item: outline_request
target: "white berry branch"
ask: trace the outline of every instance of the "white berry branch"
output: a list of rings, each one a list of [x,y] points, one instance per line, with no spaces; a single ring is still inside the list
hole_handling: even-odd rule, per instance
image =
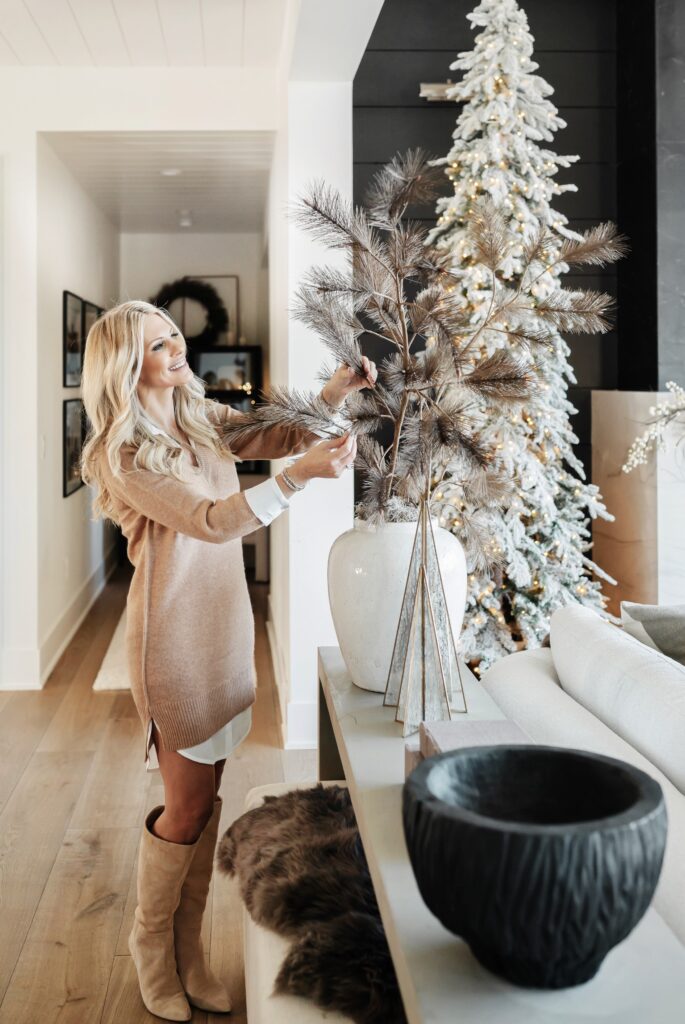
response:
[[[649,415],[655,417],[642,434],[634,440],[628,452],[625,464],[621,467],[624,473],[629,473],[638,466],[647,463],[650,453],[657,448],[661,449],[665,447],[665,430],[669,424],[676,421],[678,417],[685,413],[685,389],[672,380],[666,383],[666,390],[670,392],[672,398],[658,403],[649,409]]]

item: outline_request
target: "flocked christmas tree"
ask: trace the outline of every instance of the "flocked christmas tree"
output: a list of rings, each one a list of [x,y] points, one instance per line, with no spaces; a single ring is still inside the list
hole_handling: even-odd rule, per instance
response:
[[[541,383],[523,410],[506,410],[494,416],[485,412],[480,434],[495,447],[516,482],[515,498],[506,508],[476,506],[465,499],[456,478],[441,485],[443,520],[471,550],[472,566],[462,644],[463,653],[484,665],[517,648],[540,646],[548,632],[550,616],[557,607],[574,601],[600,609],[604,604],[598,577],[609,579],[588,557],[590,542],[589,517],[610,518],[596,486],[586,483],[582,465],[572,450],[576,439],[569,421],[575,410],[567,398],[568,384],[576,382],[569,361],[570,350],[560,332],[608,330],[604,316],[588,329],[588,318],[565,312],[571,292],[560,289],[559,277],[576,263],[601,264],[619,257],[627,249],[610,224],[601,225],[581,235],[569,229],[566,217],[552,207],[556,196],[577,186],[554,181],[559,167],[568,167],[578,156],[560,156],[545,146],[565,124],[548,98],[554,89],[537,75],[527,17],[514,0],[483,0],[468,18],[479,32],[473,51],[460,53],[450,67],[464,72],[462,80],[448,90],[448,97],[464,104],[457,121],[451,151],[441,161],[453,185],[453,194],[437,201],[438,222],[428,241],[452,252],[452,268],[460,275],[457,287],[474,323],[484,320],[495,296],[504,289],[526,297],[532,308],[555,310],[557,314],[543,318],[545,328],[536,345],[520,333],[521,319],[512,315],[507,330],[483,330],[478,339],[483,356],[505,349],[528,357]],[[473,252],[466,225],[475,200],[488,194],[520,240],[493,271]],[[490,538],[484,555],[500,560],[496,571],[474,549],[472,537],[484,533]],[[597,293],[585,292],[589,309],[603,306]],[[601,246],[577,244],[582,240],[609,243],[605,253]]]

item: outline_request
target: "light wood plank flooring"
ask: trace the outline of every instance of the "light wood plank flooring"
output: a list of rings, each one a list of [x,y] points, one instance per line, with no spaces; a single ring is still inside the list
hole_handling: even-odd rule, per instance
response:
[[[143,730],[129,693],[94,693],[91,687],[125,603],[129,572],[123,566],[116,571],[40,692],[0,693],[0,1024],[139,1024],[159,1021],[143,1007],[126,943],[135,904],[135,868],[143,818],[149,809],[164,801],[159,772],[146,773],[143,764]],[[223,814],[220,833],[241,813],[245,794],[254,786],[279,780],[315,779],[314,752],[281,751],[277,699],[265,626],[267,584],[249,584],[255,615],[258,694],[250,737],[229,760],[222,779]],[[234,883],[219,875],[213,879],[205,925],[205,945],[212,968],[226,981],[235,1005],[231,1017],[194,1010],[193,1022],[227,1021],[246,1024],[240,904]]]

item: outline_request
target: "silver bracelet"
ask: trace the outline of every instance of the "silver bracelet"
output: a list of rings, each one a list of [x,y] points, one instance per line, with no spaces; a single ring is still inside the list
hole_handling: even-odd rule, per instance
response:
[[[323,388],[319,395],[319,397],[324,404],[333,412],[340,412],[340,408],[329,401],[325,397],[323,393]]]
[[[295,491],[300,491],[306,487],[306,483],[300,484],[295,483],[285,469],[281,469],[281,474],[286,483],[289,487]]]

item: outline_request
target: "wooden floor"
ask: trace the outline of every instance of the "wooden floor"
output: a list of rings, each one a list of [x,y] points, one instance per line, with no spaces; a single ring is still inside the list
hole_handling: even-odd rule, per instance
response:
[[[121,567],[108,584],[40,692],[0,692],[0,1024],[134,1024],[160,1021],[144,1009],[126,943],[134,908],[137,849],[145,813],[164,799],[159,771],[145,772],[143,730],[129,693],[93,692],[92,684],[124,606],[129,576]],[[220,834],[241,813],[245,794],[251,787],[272,781],[314,779],[314,752],[282,751],[279,745],[278,706],[265,627],[267,584],[249,584],[255,613],[258,693],[251,736],[228,761],[222,782],[223,812]],[[245,1024],[240,905],[234,882],[215,875],[205,918],[205,945],[213,969],[226,982],[235,1004],[231,1017],[194,1010],[194,1022],[232,1021]]]

